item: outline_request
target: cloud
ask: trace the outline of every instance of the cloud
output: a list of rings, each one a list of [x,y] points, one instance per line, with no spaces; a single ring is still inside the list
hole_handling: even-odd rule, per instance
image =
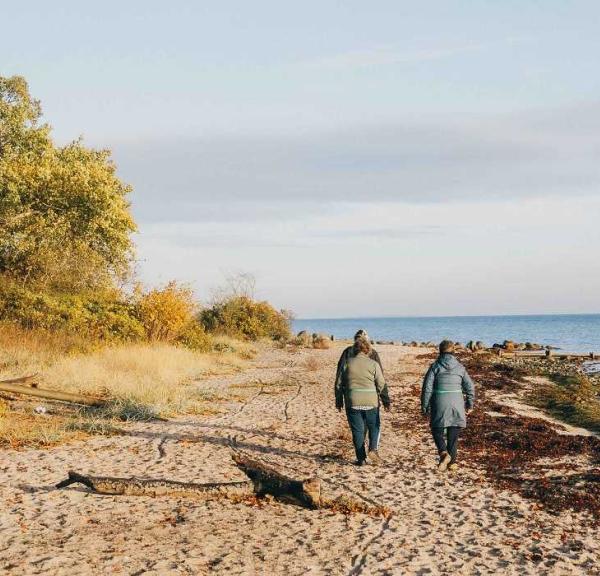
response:
[[[452,57],[480,52],[486,49],[512,47],[531,43],[532,37],[524,35],[513,35],[505,38],[486,42],[476,42],[408,50],[394,45],[385,45],[349,51],[322,57],[303,63],[307,67],[313,69],[322,69],[328,71],[334,70],[338,71],[403,64],[417,64],[425,62],[444,60]]]
[[[383,202],[421,203],[446,203],[466,200],[480,202],[535,197],[597,194],[600,186],[600,170],[597,160],[600,149],[600,102],[553,112],[521,114],[487,121],[465,120],[444,124],[410,122],[356,128],[327,134],[318,133],[275,137],[167,140],[115,146],[114,153],[121,177],[134,185],[133,205],[136,215],[143,221],[177,220],[203,222],[291,221],[318,213],[340,203]]]
[[[336,70],[360,68],[398,64],[411,64],[429,61],[433,61],[455,56],[460,54],[479,51],[486,46],[483,44],[467,44],[458,46],[422,49],[407,51],[394,46],[382,46],[359,50],[354,50],[317,59],[304,64],[311,68],[330,70]]]

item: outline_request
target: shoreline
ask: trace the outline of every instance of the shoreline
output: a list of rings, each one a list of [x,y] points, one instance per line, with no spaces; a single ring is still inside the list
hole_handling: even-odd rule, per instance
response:
[[[494,316],[432,316],[322,319],[295,319],[292,326],[294,332],[303,331],[331,334],[340,339],[351,338],[358,328],[366,329],[374,340],[401,342],[438,342],[445,338],[465,344],[470,341],[482,341],[488,347],[506,340],[538,343],[543,347],[552,347],[563,353],[579,354],[600,353],[600,314],[566,314],[562,315],[516,315]]]

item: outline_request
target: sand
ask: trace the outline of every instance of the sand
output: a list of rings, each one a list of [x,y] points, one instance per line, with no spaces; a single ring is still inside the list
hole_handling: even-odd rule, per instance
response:
[[[333,375],[340,345],[330,350],[262,350],[251,369],[231,377],[222,377],[198,382],[200,389],[218,392],[220,413],[161,422],[125,424],[122,435],[92,438],[47,450],[0,451],[0,573],[7,574],[315,574],[519,574],[600,574],[600,530],[582,527],[585,519],[572,511],[552,516],[531,501],[490,484],[479,469],[464,461],[458,474],[436,474],[436,455],[426,422],[420,417],[415,392],[428,361],[416,358],[423,350],[393,346],[378,346],[390,385],[393,409],[384,413],[381,447],[382,466],[353,467],[353,452],[344,416],[335,410],[332,391]],[[137,476],[201,482],[245,479],[230,458],[233,438],[240,449],[297,477],[318,474],[330,495],[345,493],[392,509],[391,519],[308,510],[275,501],[262,502],[259,506],[223,501],[201,502],[168,498],[101,496],[76,485],[60,491],[52,488],[71,469],[96,475]]]

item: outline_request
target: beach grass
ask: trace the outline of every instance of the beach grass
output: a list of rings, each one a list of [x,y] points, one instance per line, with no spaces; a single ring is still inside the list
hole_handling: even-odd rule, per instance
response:
[[[42,399],[30,400],[6,396],[0,407],[0,444],[12,446],[48,446],[73,437],[75,433],[111,434],[119,421],[144,420],[173,417],[182,414],[206,414],[211,412],[211,399],[204,396],[198,389],[194,382],[212,375],[233,373],[242,369],[256,351],[249,344],[229,338],[221,338],[219,352],[201,353],[167,343],[145,343],[112,345],[90,344],[73,339],[61,338],[56,334],[25,330],[3,324],[0,331],[0,380],[36,374],[39,387],[97,397],[107,400],[104,407],[99,409],[50,410],[42,416],[35,414],[35,406],[55,405]]]
[[[581,375],[550,374],[548,378],[549,382],[547,386],[541,386],[533,393],[532,400],[534,404],[543,409],[555,417],[567,423],[587,429],[600,434],[600,386],[588,377]]]

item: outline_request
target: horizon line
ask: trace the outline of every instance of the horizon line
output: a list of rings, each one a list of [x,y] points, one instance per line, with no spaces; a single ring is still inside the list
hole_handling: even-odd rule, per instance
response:
[[[303,317],[293,318],[292,322],[298,320],[304,321],[317,320],[368,320],[399,319],[450,318],[488,318],[499,317],[504,318],[527,317],[540,317],[563,316],[600,316],[600,312],[587,312],[583,313],[545,313],[523,314],[478,314],[456,315],[416,315],[394,316],[350,316],[328,317]]]

